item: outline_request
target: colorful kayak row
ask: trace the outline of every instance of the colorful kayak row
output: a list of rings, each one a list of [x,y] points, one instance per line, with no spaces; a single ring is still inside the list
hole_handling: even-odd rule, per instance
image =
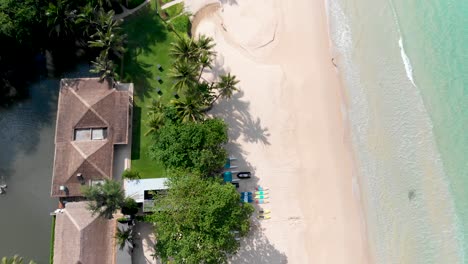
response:
[[[253,193],[254,192],[241,192],[241,201],[247,203],[252,203],[254,200],[255,198],[255,203],[260,204],[268,203],[267,199],[269,198],[268,193],[268,188],[264,188],[260,186],[258,186],[254,189],[257,190]]]

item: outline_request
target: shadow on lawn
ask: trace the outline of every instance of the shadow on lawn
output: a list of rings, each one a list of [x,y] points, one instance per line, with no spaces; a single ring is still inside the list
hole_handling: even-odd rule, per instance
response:
[[[135,95],[141,98],[150,96],[150,91],[156,87],[151,87],[150,80],[156,78],[151,70],[157,64],[151,64],[139,61],[138,60],[139,55],[146,53],[152,53],[155,44],[166,41],[168,33],[165,26],[153,7],[149,5],[135,15],[124,21],[123,28],[127,36],[127,53],[125,54],[124,65],[124,73],[123,80],[127,82],[133,82],[135,85]]]
[[[134,105],[133,108],[133,123],[132,138],[132,142],[131,159],[134,160],[140,159],[141,139],[140,140],[141,134],[141,117],[142,111],[141,107]]]

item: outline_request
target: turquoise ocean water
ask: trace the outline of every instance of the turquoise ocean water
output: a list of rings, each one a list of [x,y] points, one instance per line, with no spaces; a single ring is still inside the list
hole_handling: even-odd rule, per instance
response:
[[[468,263],[468,0],[328,0],[327,5],[331,38],[334,45],[334,53],[347,97],[347,106],[354,147],[359,169],[361,190],[367,221],[369,243],[375,263]]]

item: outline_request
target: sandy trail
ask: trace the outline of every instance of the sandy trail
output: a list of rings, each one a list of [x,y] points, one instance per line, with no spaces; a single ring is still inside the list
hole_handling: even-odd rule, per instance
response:
[[[242,169],[254,171],[255,177],[249,180],[242,180],[240,191],[252,191],[257,184],[269,187],[269,203],[261,206],[272,211],[270,220],[255,221],[251,235],[241,244],[242,250],[232,259],[234,263],[369,263],[367,241],[354,164],[347,130],[347,120],[340,110],[344,108],[339,79],[331,60],[324,5],[322,1],[297,0],[293,1],[267,0],[223,0],[218,8],[209,7],[196,15],[193,33],[210,35],[215,39],[218,56],[211,73],[205,74],[205,78],[213,78],[228,71],[238,77],[242,91],[229,100],[222,100],[212,109],[212,114],[224,118],[229,124],[230,154],[238,157],[237,165]],[[212,1],[186,0],[186,5],[193,14]]]

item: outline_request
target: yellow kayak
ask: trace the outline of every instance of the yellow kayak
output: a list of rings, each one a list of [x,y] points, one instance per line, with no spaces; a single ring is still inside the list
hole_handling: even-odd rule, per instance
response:
[[[270,215],[258,215],[257,218],[262,219],[270,219],[271,218]]]

